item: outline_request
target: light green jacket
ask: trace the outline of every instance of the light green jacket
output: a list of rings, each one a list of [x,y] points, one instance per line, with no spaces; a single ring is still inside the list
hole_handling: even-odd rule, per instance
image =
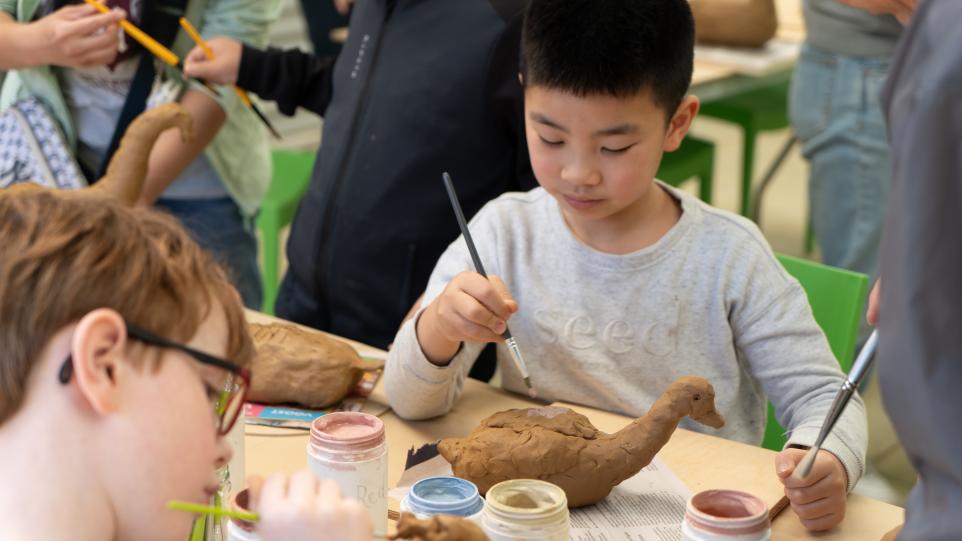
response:
[[[256,116],[241,103],[234,92],[222,87],[218,101],[227,113],[226,123],[204,151],[223,181],[228,191],[244,213],[250,215],[256,213],[270,182],[271,171],[268,135]],[[266,45],[269,27],[279,14],[279,0],[189,0],[186,16],[205,38],[221,35],[230,37],[261,49]],[[74,148],[76,144],[76,133],[53,66],[41,66],[8,72],[0,94],[0,110],[4,110],[17,100],[32,96],[42,99],[50,108],[62,126],[68,142]],[[0,0],[0,9],[14,16],[17,21],[25,22],[33,20],[42,0]],[[172,48],[182,59],[193,47],[193,43],[182,29],[176,38]],[[171,75],[177,74],[171,69]]]

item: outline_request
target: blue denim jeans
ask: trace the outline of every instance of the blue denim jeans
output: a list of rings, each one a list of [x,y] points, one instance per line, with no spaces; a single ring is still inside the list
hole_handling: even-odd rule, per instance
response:
[[[811,165],[809,193],[815,237],[821,249],[824,263],[867,274],[873,279],[877,276],[879,247],[891,176],[891,161],[885,122],[879,100],[890,64],[889,57],[854,57],[841,55],[804,45],[793,79],[790,97],[790,114],[792,125],[802,145],[802,152]]]
[[[252,309],[261,310],[262,292],[260,274],[257,259],[257,242],[254,230],[254,218],[244,217],[234,201],[228,197],[211,199],[159,199],[155,206],[177,217],[200,246],[212,254],[215,259],[223,265],[240,294],[245,306]]]

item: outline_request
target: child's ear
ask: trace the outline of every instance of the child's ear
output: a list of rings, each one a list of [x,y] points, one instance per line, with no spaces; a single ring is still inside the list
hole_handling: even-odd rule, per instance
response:
[[[677,108],[669,122],[664,144],[663,149],[667,153],[675,150],[680,146],[690,127],[699,109],[700,103],[698,97],[691,95],[687,95],[682,101]]]
[[[97,309],[84,316],[78,323],[73,336],[71,351],[74,375],[81,397],[95,413],[101,414],[115,411],[119,403],[119,382],[122,377],[124,358],[127,341],[125,322],[120,314],[110,309]]]

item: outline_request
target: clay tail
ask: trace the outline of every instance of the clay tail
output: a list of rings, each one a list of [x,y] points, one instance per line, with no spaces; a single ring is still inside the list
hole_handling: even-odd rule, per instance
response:
[[[172,127],[179,127],[185,140],[189,137],[190,127],[190,116],[178,106],[171,104],[156,108],[141,115],[130,124],[110,162],[104,177],[94,185],[93,189],[130,205],[134,205],[139,197],[146,177],[151,150],[161,133]]]

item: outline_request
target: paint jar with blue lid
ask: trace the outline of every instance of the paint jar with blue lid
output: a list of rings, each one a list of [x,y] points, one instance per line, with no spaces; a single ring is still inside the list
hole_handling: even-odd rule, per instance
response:
[[[470,481],[455,477],[445,476],[425,478],[415,483],[401,502],[400,507],[402,511],[410,512],[420,519],[425,519],[435,515],[442,514],[457,516],[469,519],[480,525],[484,502],[476,485]]]

